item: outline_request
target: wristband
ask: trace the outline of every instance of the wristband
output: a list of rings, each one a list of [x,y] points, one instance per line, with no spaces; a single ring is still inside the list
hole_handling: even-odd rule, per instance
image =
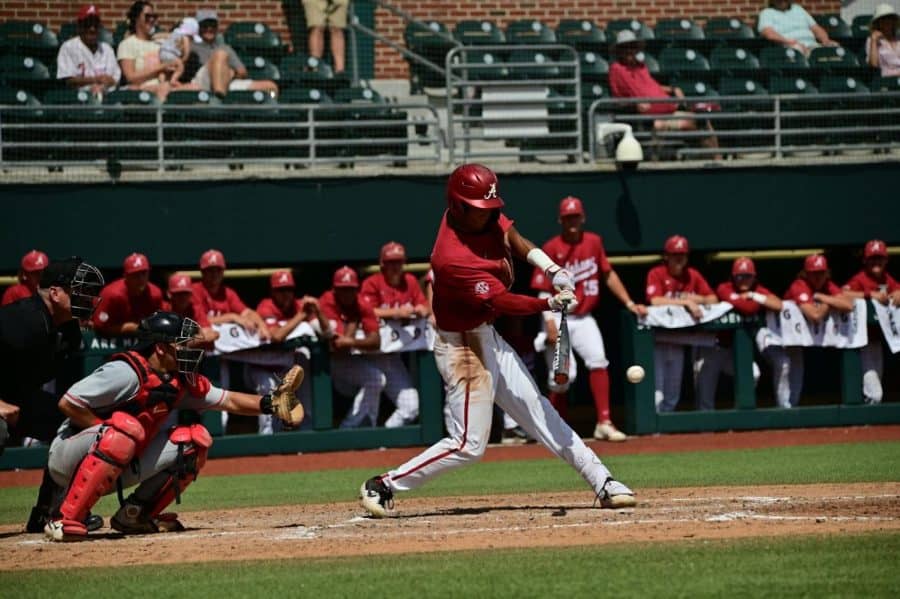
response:
[[[751,299],[755,301],[760,304],[764,304],[766,300],[767,295],[757,292],[751,292],[750,295]]]
[[[626,308],[630,308],[636,305],[634,301],[633,300],[629,300],[626,304]]]
[[[272,395],[268,393],[261,396],[259,404],[260,414],[273,414],[272,403]]]
[[[526,258],[527,262],[545,273],[553,269],[553,273],[561,268],[540,248],[533,248],[527,253]]]

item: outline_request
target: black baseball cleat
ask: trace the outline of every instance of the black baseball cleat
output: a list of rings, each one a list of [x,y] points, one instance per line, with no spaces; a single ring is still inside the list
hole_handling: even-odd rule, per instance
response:
[[[359,491],[359,501],[361,506],[374,518],[381,518],[393,516],[395,514],[394,510],[393,493],[389,487],[382,481],[381,477],[374,477],[364,482]]]
[[[31,533],[39,533],[44,532],[45,527],[50,520],[48,510],[35,506],[32,510],[28,521],[26,525],[26,532]],[[104,521],[102,517],[95,514],[89,513],[83,523],[88,532],[97,530],[103,527]]]
[[[501,444],[506,445],[518,445],[532,443],[536,442],[520,425],[512,428],[503,430],[501,434]]]

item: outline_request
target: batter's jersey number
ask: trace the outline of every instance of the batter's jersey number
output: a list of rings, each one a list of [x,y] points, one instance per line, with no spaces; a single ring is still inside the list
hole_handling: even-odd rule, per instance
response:
[[[595,279],[584,280],[583,290],[584,288],[584,296],[595,296],[599,295],[599,281]]]

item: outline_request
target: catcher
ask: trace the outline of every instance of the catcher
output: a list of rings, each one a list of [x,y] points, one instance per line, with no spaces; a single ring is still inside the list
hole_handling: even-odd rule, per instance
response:
[[[141,321],[137,332],[140,343],[131,350],[111,356],[109,361],[70,388],[63,396],[58,405],[67,418],[52,443],[48,467],[53,478],[64,490],[44,531],[52,541],[78,541],[88,538],[84,518],[102,496],[118,490],[121,507],[111,519],[111,527],[125,534],[141,534],[184,530],[175,513],[162,513],[194,481],[204,464],[213,438],[196,419],[196,411],[214,409],[242,415],[274,414],[292,428],[303,420],[303,410],[294,393],[304,377],[300,366],[293,366],[273,393],[261,396],[219,389],[198,372],[203,355],[199,324],[172,312],[157,312]],[[138,484],[137,488],[124,500],[122,489]]]

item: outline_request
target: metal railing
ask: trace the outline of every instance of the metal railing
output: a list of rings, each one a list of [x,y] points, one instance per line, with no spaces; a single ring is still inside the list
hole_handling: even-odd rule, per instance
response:
[[[452,48],[446,55],[447,121],[447,138],[451,163],[477,158],[515,158],[526,160],[539,156],[554,155],[565,156],[571,162],[583,162],[580,65],[577,52],[570,46],[555,44],[533,45],[483,45]],[[509,61],[507,56],[532,53],[534,61]]]
[[[721,155],[768,154],[777,158],[800,152],[886,151],[900,148],[900,92],[878,92],[862,94],[842,93],[806,95],[746,95],[690,97],[680,99],[606,98],[595,100],[588,109],[590,161],[594,162],[604,157],[604,140],[598,139],[597,127],[604,122],[622,122],[632,125],[636,137],[644,147],[645,159],[658,160],[669,158],[680,159]],[[678,111],[667,114],[638,114],[636,108],[639,103],[678,105]],[[678,130],[676,121],[688,121],[687,128]],[[707,142],[713,138],[718,142],[715,146]]]
[[[426,104],[294,104],[187,106],[156,105],[152,106],[85,105],[71,106],[0,106],[0,169],[35,166],[52,168],[92,164],[109,169],[111,161],[120,165],[161,170],[193,165],[283,164],[287,166],[311,166],[319,164],[393,163],[399,166],[411,161],[441,162],[443,141],[437,111]]]

